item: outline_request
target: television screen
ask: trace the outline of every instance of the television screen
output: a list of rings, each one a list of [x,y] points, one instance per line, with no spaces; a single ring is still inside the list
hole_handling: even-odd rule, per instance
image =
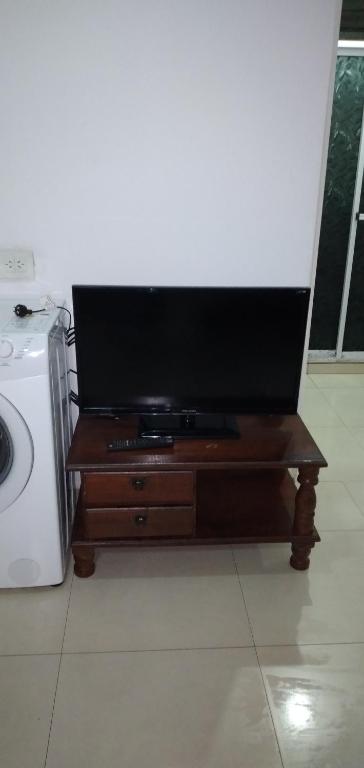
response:
[[[309,296],[309,288],[130,287],[77,285],[73,287],[73,297],[80,411],[84,413],[125,412],[142,414],[159,413],[292,413],[296,413],[305,336]]]

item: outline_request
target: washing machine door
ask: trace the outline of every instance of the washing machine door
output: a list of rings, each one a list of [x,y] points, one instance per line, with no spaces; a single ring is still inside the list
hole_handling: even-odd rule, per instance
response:
[[[2,395],[0,395],[0,514],[9,508],[22,492],[27,484],[33,467],[34,457],[33,441],[28,428],[22,416],[12,403]]]

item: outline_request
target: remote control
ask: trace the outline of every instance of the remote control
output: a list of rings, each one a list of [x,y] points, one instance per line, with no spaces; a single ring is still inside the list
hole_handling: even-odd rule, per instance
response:
[[[164,437],[146,438],[122,439],[116,439],[109,443],[107,447],[108,451],[120,451],[152,449],[159,448],[170,447],[174,445],[174,441],[173,437],[168,436]]]

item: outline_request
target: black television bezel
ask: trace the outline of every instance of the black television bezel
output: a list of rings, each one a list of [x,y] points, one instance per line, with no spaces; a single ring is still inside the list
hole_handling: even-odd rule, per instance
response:
[[[179,415],[192,414],[196,415],[219,414],[297,414],[297,408],[301,377],[307,327],[307,321],[311,288],[307,287],[256,286],[258,287],[228,286],[131,286],[74,284],[72,288],[73,305],[76,346],[76,356],[78,387],[78,404],[80,413],[87,415],[132,414],[140,416],[157,414],[166,415]],[[83,406],[84,385],[82,368],[77,340],[77,318],[78,310],[76,293],[81,290],[94,291],[101,291],[117,290],[139,292],[176,290],[185,291],[201,290],[212,291],[227,290],[233,292],[276,292],[304,293],[306,297],[306,310],[302,319],[302,340],[301,353],[297,361],[296,381],[292,401],[284,400],[272,402],[269,408],[258,401],[254,404],[250,397],[248,406],[242,399],[229,399],[221,398],[217,399],[197,398],[189,401],[188,398],[172,400],[169,396],[167,405],[166,398],[160,397],[157,404],[148,405],[144,402],[145,398],[140,398],[139,404],[136,397],[135,403],[116,406],[112,404],[96,406]]]

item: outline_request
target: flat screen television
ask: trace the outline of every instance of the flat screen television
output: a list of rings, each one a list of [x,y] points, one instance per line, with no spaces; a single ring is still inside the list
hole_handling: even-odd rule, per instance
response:
[[[234,433],[230,416],[234,414],[291,414],[296,412],[302,363],[310,290],[305,288],[177,287],[138,287],[74,285],[73,299],[80,412],[86,414],[116,414],[129,413],[142,415],[140,434],[162,434],[229,435]]]

